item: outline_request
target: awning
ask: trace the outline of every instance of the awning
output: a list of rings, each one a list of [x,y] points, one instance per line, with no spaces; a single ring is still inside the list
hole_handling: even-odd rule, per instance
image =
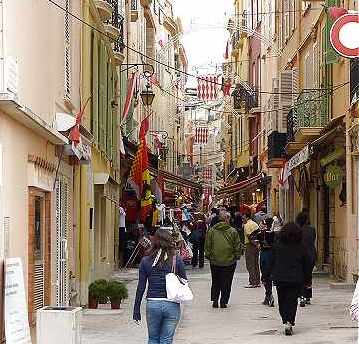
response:
[[[216,196],[220,196],[231,195],[236,194],[249,187],[261,181],[262,181],[262,173],[261,173],[256,176],[246,180],[224,187],[216,192]]]
[[[179,176],[163,170],[158,170],[158,175],[162,177],[166,182],[174,184],[180,186],[199,190],[203,189],[201,185],[197,183]]]

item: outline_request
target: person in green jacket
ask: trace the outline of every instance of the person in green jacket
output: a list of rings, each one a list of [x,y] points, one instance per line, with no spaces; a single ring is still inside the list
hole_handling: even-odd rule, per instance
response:
[[[230,215],[227,211],[222,210],[219,215],[220,222],[213,226],[207,233],[205,244],[205,256],[210,262],[212,279],[211,296],[211,300],[213,303],[213,308],[219,308],[219,298],[220,300],[220,308],[227,308],[230,297],[231,290],[234,273],[236,268],[237,262],[242,254],[242,249],[239,235],[236,229],[235,229],[229,225],[230,219]]]

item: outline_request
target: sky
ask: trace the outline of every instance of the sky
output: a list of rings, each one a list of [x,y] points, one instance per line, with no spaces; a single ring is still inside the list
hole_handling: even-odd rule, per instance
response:
[[[181,18],[184,30],[183,40],[190,66],[189,72],[194,73],[198,70],[199,75],[214,72],[216,65],[220,65],[223,62],[228,33],[225,28],[231,11],[233,6],[233,0],[175,0],[174,5],[175,15]],[[213,66],[208,69],[209,65]]]

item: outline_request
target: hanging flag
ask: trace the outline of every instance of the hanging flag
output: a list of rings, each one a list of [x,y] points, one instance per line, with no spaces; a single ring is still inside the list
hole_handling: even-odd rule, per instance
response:
[[[230,96],[231,87],[232,87],[230,79],[229,79],[224,83],[223,88],[223,92],[224,96]]]
[[[133,72],[131,76],[128,81],[127,90],[127,94],[125,102],[122,116],[122,120],[126,119],[128,115],[132,100],[133,97],[136,84],[136,72]]]
[[[224,57],[226,61],[229,57],[229,41],[227,41],[226,48],[224,56]]]
[[[80,143],[81,140],[80,127],[85,110],[91,98],[92,97],[89,97],[82,108],[76,115],[76,122],[75,126],[71,129],[70,133],[69,138],[75,146]]]
[[[137,198],[140,200],[143,192],[144,181],[149,179],[149,172],[148,153],[146,141],[146,136],[148,129],[148,118],[146,118],[141,122],[140,133],[140,143],[135,157],[131,168],[130,175],[128,181],[132,187],[136,192]]]
[[[208,128],[204,127],[198,127],[200,128],[196,128],[195,133],[195,143],[198,144],[207,144],[208,142],[208,132],[209,132]]]

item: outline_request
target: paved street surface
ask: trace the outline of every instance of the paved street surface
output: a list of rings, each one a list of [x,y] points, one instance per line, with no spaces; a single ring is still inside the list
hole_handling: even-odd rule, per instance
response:
[[[242,267],[236,272],[230,308],[223,310],[213,310],[209,301],[210,275],[209,269],[190,271],[191,286],[195,295],[195,299],[191,305],[186,306],[183,310],[182,320],[176,336],[175,344],[231,344],[238,343],[253,344],[281,343],[300,344],[332,344],[357,343],[357,324],[351,321],[347,310],[353,293],[351,290],[333,289],[328,288],[328,280],[321,278],[315,279],[315,297],[312,305],[299,310],[295,334],[291,339],[283,336],[277,307],[271,309],[260,304],[263,298],[263,289],[250,290],[243,288],[247,281],[247,276]],[[114,313],[106,310],[85,312],[83,323],[83,343],[90,344],[116,344],[120,343],[133,344],[146,344],[146,329],[145,322],[138,326],[132,322],[131,315],[136,282],[132,280],[129,284],[130,294],[130,300],[124,304],[122,310]]]

